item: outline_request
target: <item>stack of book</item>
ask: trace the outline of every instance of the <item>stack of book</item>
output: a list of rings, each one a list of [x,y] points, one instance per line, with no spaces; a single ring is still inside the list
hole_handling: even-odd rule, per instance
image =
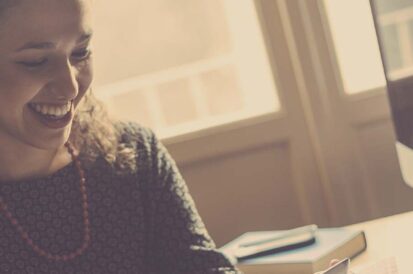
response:
[[[363,231],[356,231],[343,228],[318,228],[314,225],[285,231],[269,231],[249,232],[244,234],[219,249],[246,274],[312,274],[318,271],[325,270],[332,259],[352,258],[364,251],[367,247],[366,237]]]

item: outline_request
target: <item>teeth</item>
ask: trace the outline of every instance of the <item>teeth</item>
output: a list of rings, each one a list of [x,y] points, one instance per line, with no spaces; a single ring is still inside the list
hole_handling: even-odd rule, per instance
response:
[[[51,105],[43,104],[29,103],[32,108],[32,109],[44,115],[51,115],[57,117],[62,117],[64,116],[70,111],[72,102],[68,102],[68,103],[62,106]]]

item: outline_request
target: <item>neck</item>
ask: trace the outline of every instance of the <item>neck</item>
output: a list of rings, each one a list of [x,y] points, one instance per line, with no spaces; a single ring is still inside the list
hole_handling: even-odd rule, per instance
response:
[[[2,141],[0,148],[0,181],[16,181],[31,178],[37,178],[50,175],[71,162],[71,157],[64,145],[56,149],[40,149],[23,143],[6,145],[5,146]]]

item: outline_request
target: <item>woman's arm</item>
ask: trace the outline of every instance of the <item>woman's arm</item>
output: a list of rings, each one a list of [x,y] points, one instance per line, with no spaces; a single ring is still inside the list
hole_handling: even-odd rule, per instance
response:
[[[147,215],[149,219],[151,233],[149,258],[151,267],[159,273],[202,274],[212,273],[241,274],[231,264],[226,257],[216,250],[215,245],[208,233],[197,211],[192,198],[184,181],[174,161],[152,132],[148,131],[148,137],[151,160],[149,182],[147,189],[147,195],[148,210]]]

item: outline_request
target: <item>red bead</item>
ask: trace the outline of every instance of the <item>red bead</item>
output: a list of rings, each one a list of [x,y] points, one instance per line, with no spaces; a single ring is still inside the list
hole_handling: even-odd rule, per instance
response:
[[[32,249],[38,254],[48,259],[57,261],[61,260],[66,261],[75,258],[76,256],[80,256],[89,245],[90,239],[90,224],[88,210],[87,195],[85,183],[86,183],[85,174],[80,162],[74,153],[74,150],[69,141],[65,145],[73,160],[79,174],[80,180],[80,189],[82,196],[83,201],[82,204],[83,209],[84,233],[84,241],[81,247],[74,252],[64,255],[54,255],[43,250],[36,245],[25,230],[20,226],[18,222],[13,216],[10,211],[8,211],[7,205],[3,200],[0,196],[0,210],[5,216],[16,228],[20,232],[21,236]]]

